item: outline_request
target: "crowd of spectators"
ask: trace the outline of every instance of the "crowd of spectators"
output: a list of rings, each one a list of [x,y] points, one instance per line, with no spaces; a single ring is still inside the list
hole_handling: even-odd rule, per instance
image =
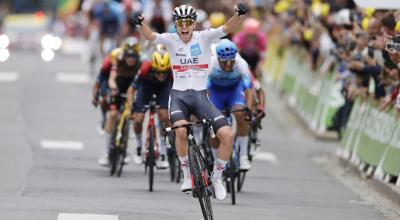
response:
[[[336,113],[333,119],[333,125],[328,129],[340,132],[347,122],[355,99],[370,100],[383,111],[393,108],[400,113],[400,96],[398,96],[400,87],[400,34],[400,10],[382,10],[369,7],[360,9],[352,0],[314,0],[310,1],[294,0],[279,0],[269,11],[281,29],[285,39],[282,45],[291,45],[296,48],[303,48],[308,52],[304,60],[314,72],[321,75],[316,77],[334,77],[342,86],[342,93],[345,99],[345,103]],[[334,72],[333,76],[327,74]]]

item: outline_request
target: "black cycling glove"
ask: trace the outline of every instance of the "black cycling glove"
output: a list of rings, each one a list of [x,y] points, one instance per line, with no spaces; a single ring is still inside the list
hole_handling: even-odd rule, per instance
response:
[[[237,6],[237,8],[235,9],[238,16],[242,16],[242,15],[246,14],[246,13],[248,9],[245,4],[241,3],[238,3]]]
[[[142,22],[144,19],[141,13],[139,12],[135,12],[137,13],[134,13],[132,17],[132,21],[135,25],[140,26],[142,26]]]

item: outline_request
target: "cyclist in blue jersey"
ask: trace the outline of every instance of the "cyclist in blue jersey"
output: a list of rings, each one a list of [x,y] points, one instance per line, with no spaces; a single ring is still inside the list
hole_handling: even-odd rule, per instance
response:
[[[237,47],[233,42],[227,39],[223,39],[216,45],[215,54],[211,59],[210,68],[210,73],[208,79],[208,89],[211,101],[219,110],[230,109],[240,109],[247,108],[248,110],[252,109],[253,101],[252,90],[251,73],[247,62],[237,54]],[[237,124],[237,131],[236,146],[239,146],[240,152],[240,170],[250,170],[250,163],[248,157],[248,137],[249,127],[246,118],[245,112],[237,112],[234,113]]]

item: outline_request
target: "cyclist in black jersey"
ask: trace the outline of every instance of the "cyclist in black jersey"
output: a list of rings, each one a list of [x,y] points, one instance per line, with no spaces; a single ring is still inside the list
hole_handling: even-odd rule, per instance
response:
[[[109,108],[105,125],[106,147],[104,154],[99,160],[99,164],[105,166],[109,164],[108,157],[108,153],[112,146],[112,135],[116,129],[116,125],[119,114],[126,100],[123,96],[127,94],[126,93],[141,65],[140,58],[140,47],[138,39],[134,37],[128,37],[123,43],[122,47],[116,49],[111,53],[112,67],[108,82],[110,92],[109,97]],[[125,159],[126,164],[130,161],[130,158],[128,155]]]

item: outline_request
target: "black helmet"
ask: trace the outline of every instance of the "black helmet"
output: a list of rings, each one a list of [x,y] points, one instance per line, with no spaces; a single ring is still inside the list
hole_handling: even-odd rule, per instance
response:
[[[173,16],[172,17],[173,21],[175,21],[179,19],[191,19],[195,21],[196,21],[197,17],[196,11],[192,6],[188,5],[181,5],[177,7],[176,7],[173,12]]]

